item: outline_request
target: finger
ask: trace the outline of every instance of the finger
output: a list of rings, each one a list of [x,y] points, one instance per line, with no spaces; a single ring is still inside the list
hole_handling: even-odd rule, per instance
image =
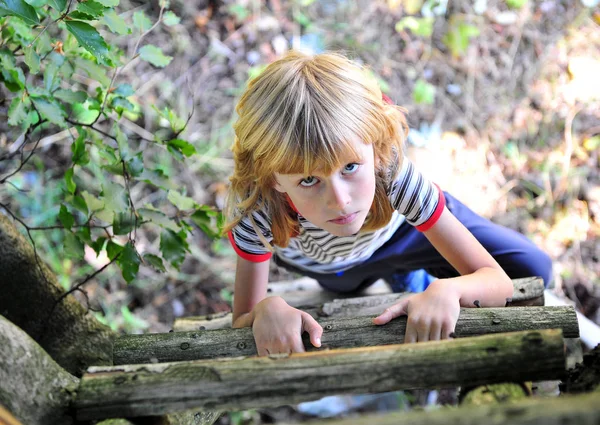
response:
[[[430,324],[428,323],[421,323],[417,329],[417,335],[418,333],[417,341],[420,342],[425,342],[429,341],[430,329]]]
[[[413,343],[417,342],[417,336],[418,336],[416,327],[416,323],[409,318],[409,320],[407,320],[407,324],[405,334],[404,343]]]
[[[373,323],[377,325],[382,325],[387,323],[393,319],[399,317],[399,316],[408,314],[408,303],[411,297],[408,297],[401,300],[397,303],[391,306],[384,310],[382,314],[373,319]]]
[[[292,353],[301,353],[306,351],[304,345],[299,335],[297,338],[295,338],[290,348]]]
[[[269,354],[268,350],[265,348],[257,345],[257,352],[258,356],[268,356]]]
[[[442,329],[442,323],[440,322],[435,321],[430,324],[429,335],[429,340],[432,341],[438,341],[441,339]]]
[[[449,339],[453,338],[452,334],[454,333],[454,327],[452,326],[445,325],[442,327],[441,334],[441,338],[444,339]]]
[[[321,340],[323,329],[319,323],[311,316],[308,313],[304,312],[301,314],[302,320],[302,330],[309,333],[310,339],[313,346],[317,348],[321,346]]]

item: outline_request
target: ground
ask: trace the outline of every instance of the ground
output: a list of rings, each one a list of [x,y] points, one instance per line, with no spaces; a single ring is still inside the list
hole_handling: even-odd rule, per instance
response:
[[[184,117],[193,113],[183,137],[195,145],[200,154],[174,177],[197,202],[221,207],[232,164],[229,148],[233,140],[234,105],[248,78],[289,48],[340,50],[371,68],[391,100],[407,108],[411,134],[406,150],[419,169],[480,214],[529,236],[555,260],[554,292],[570,300],[596,323],[600,323],[600,158],[600,13],[576,0],[524,1],[521,8],[509,8],[504,1],[453,2],[433,20],[432,35],[415,35],[416,30],[397,26],[414,6],[419,19],[420,0],[235,1],[198,0],[192,2],[172,1],[172,8],[181,18],[179,25],[157,28],[146,40],[161,47],[174,59],[168,67],[158,70],[138,60],[119,76],[133,85],[144,117],[127,128],[141,135],[161,131],[153,105],[168,105]],[[168,332],[175,318],[230,310],[235,255],[224,239],[213,242],[199,232],[190,243],[192,254],[179,273],[158,274],[143,268],[134,284],[126,285],[115,268],[86,286],[92,305],[102,310],[114,327],[125,332]],[[139,9],[156,19],[159,9],[157,2],[121,1],[120,9],[127,15]],[[476,29],[471,38],[455,31],[454,54],[446,36],[461,25]],[[70,157],[69,146],[47,146],[53,157]],[[291,279],[290,274],[273,266],[271,280]],[[141,234],[137,248],[156,243],[152,235]],[[117,38],[122,48],[131,50],[134,43]],[[98,265],[102,260],[88,254],[87,261]],[[123,306],[133,315],[119,314]],[[139,199],[152,195],[139,192]]]
[[[231,165],[229,149],[232,139],[233,107],[248,77],[289,47],[340,49],[367,65],[379,76],[387,93],[396,103],[406,107],[412,134],[406,150],[421,170],[476,211],[497,222],[526,234],[555,260],[555,291],[574,300],[593,319],[598,308],[600,207],[600,179],[598,149],[600,88],[596,76],[600,65],[600,33],[597,13],[575,1],[528,2],[521,9],[510,9],[502,2],[488,1],[485,10],[476,10],[466,2],[452,4],[445,16],[458,16],[480,30],[460,56],[453,56],[442,40],[450,25],[444,16],[436,18],[431,37],[416,36],[406,29],[399,32],[394,27],[406,14],[407,5],[401,1],[339,1],[311,2],[210,2],[174,3],[173,8],[182,18],[181,25],[149,35],[176,59],[166,68],[158,72],[139,62],[129,73],[147,117],[146,128],[152,132],[153,102],[166,102],[184,116],[194,108],[193,116],[184,135],[203,153],[179,178],[196,200],[221,207]],[[184,265],[182,274],[163,279],[150,276],[138,285],[95,288],[104,298],[127,303],[134,313],[148,322],[148,331],[167,330],[175,317],[228,310],[235,257],[225,241],[212,242],[198,234],[191,259]],[[423,80],[435,87],[434,103],[416,103],[414,93],[417,80]],[[272,280],[288,278],[290,274],[273,267]],[[157,8],[146,5],[138,6],[150,15],[157,15]]]

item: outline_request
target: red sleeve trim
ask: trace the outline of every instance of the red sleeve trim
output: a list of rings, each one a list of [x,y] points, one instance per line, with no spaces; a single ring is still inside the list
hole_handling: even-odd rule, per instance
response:
[[[438,204],[435,211],[429,219],[424,223],[420,225],[415,227],[419,232],[424,232],[428,230],[438,221],[442,214],[446,204],[445,197],[442,190],[436,185],[438,189],[439,193]]]
[[[270,259],[273,253],[268,252],[264,254],[251,254],[244,251],[239,248],[235,242],[231,230],[228,234],[228,238],[232,246],[237,254],[242,258],[249,261],[259,263],[257,262],[262,262],[266,261]]]

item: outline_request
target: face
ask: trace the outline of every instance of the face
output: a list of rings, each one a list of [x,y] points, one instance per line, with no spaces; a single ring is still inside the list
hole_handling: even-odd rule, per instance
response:
[[[328,175],[321,173],[317,170],[313,176],[305,176],[301,174],[282,174],[276,173],[276,190],[287,194],[300,214],[310,222],[336,236],[348,236],[358,233],[368,214],[374,199],[375,189],[374,155],[372,145],[354,141],[353,146],[359,157],[352,155],[344,159],[343,166]]]

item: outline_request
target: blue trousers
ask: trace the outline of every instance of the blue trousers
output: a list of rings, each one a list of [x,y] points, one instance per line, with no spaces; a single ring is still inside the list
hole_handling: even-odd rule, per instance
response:
[[[305,271],[289,265],[275,258],[276,264],[290,270],[315,279],[326,289],[335,292],[344,293],[362,290],[382,277],[390,284],[395,292],[407,290],[423,291],[431,281],[431,276],[438,278],[447,278],[459,276],[458,272],[442,257],[423,234],[407,223],[403,223],[391,238],[382,246],[365,262],[341,273],[325,274]],[[538,276],[542,278],[547,288],[552,276],[552,261],[549,256],[537,247],[522,234],[494,223],[478,215],[448,193],[444,192],[448,208],[488,251],[511,278]]]

